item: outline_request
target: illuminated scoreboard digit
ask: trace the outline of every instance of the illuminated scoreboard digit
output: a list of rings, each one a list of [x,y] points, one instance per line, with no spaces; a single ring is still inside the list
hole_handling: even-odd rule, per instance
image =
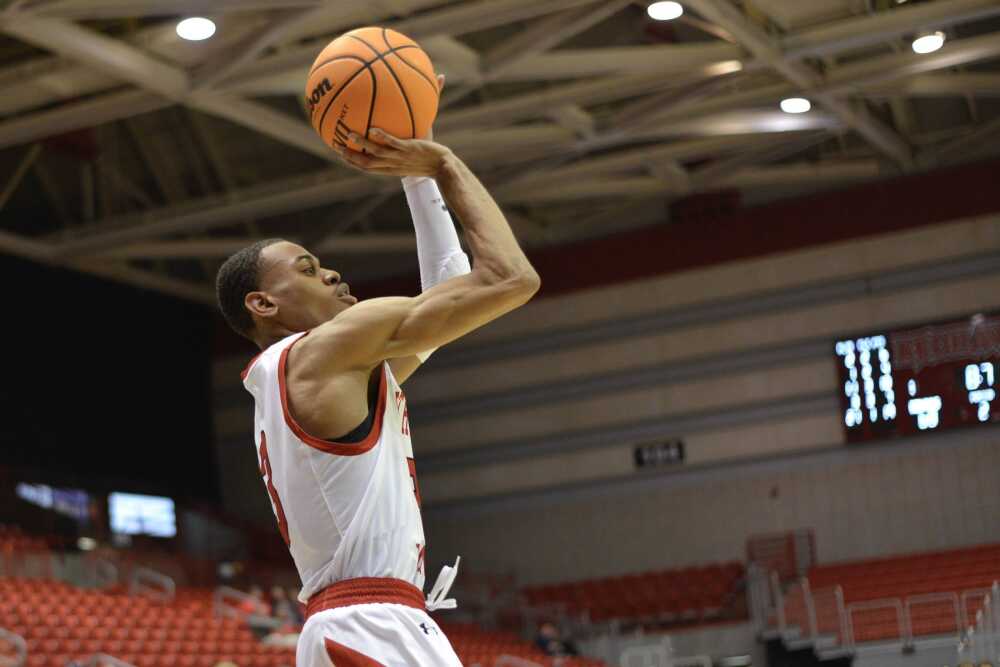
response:
[[[977,315],[964,320],[858,337],[837,341],[834,346],[837,362],[843,422],[849,442],[858,442],[1000,421],[1000,404],[997,400],[997,376],[1000,369],[1000,316]]]

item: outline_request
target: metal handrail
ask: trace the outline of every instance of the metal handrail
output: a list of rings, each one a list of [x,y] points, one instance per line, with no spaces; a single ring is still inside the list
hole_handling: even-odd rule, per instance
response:
[[[854,611],[870,610],[884,608],[892,608],[896,610],[900,641],[905,642],[906,632],[906,625],[904,608],[902,601],[898,598],[891,598],[878,600],[850,603],[845,609],[847,625],[847,645],[853,650],[856,646],[856,641],[854,629],[853,615]]]
[[[968,612],[968,603],[972,598],[979,597],[988,597],[991,592],[991,588],[978,588],[976,589],[970,589],[962,591],[960,598],[960,604],[962,627],[967,627],[971,625]]]
[[[1000,582],[995,581],[986,595],[981,609],[977,611],[974,624],[967,627],[960,637],[957,649],[959,663],[984,664],[995,664],[1000,657],[1000,616],[995,612],[995,607],[1000,601]],[[967,609],[963,608],[963,614],[967,615]],[[964,604],[971,595],[962,600]],[[976,590],[972,595],[980,593]]]
[[[772,593],[772,597],[774,602],[779,631],[783,636],[787,629],[787,621],[785,613],[784,597],[781,588],[780,578],[777,572],[771,571],[770,578]]]
[[[108,588],[118,584],[120,577],[119,569],[116,564],[105,558],[97,558],[93,560],[94,574],[94,583],[97,588]]]
[[[82,667],[136,667],[132,664],[110,655],[102,653],[96,653],[86,658],[82,664]]]
[[[260,613],[263,614],[267,612],[260,600],[249,594],[234,588],[226,586],[221,586],[216,588],[213,594],[213,612],[215,616],[242,618],[244,614],[232,605],[227,603],[227,600],[235,600],[241,603],[248,601],[252,601],[257,606]]]
[[[712,667],[712,659],[706,655],[698,655],[678,657],[673,655],[672,645],[668,637],[656,644],[644,646],[635,646],[629,647],[622,651],[619,658],[619,667],[628,667],[632,658],[640,658],[642,666],[663,667]]]
[[[944,592],[932,593],[909,596],[905,598],[904,605],[906,614],[907,644],[911,646],[914,640],[912,617],[911,609],[913,605],[942,601],[951,601],[956,624],[956,634],[960,636],[962,629],[962,621],[960,611],[959,597],[954,591],[949,592]]]
[[[22,667],[26,664],[27,658],[27,644],[24,638],[20,635],[0,627],[0,638],[13,646],[16,654],[13,658],[6,656],[0,655],[0,666],[5,667]]]
[[[817,616],[815,606],[815,601],[812,592],[810,583],[807,577],[800,578],[800,586],[803,596],[804,603],[806,607],[807,619],[809,626],[809,636],[814,642],[818,635],[818,627]]]
[[[176,585],[172,578],[164,574],[146,567],[138,567],[133,570],[130,580],[129,595],[135,595],[144,594],[154,599],[168,603],[173,601],[176,593]]]
[[[842,644],[846,640],[847,632],[847,615],[842,585],[837,585],[834,589],[835,601],[837,606],[840,634],[839,640]]]
[[[506,654],[504,654],[497,657],[494,662],[494,667],[543,667],[542,665],[526,659]]]

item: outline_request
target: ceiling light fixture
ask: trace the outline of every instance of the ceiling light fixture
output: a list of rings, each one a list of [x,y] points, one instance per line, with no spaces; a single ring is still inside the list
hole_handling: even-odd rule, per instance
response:
[[[176,29],[177,34],[183,39],[191,41],[200,41],[210,38],[216,32],[216,26],[214,22],[207,18],[201,17],[191,17],[182,20],[177,24]]]
[[[808,112],[811,108],[811,104],[809,100],[804,98],[795,97],[783,99],[780,103],[781,110],[787,113],[795,114]]]
[[[912,43],[912,48],[915,53],[922,54],[931,53],[940,49],[943,45],[946,37],[942,31],[933,31],[935,32],[923,33],[915,38]]]
[[[666,21],[675,19],[681,16],[684,10],[680,3],[672,1],[658,1],[650,4],[646,10],[650,18],[660,21]]]

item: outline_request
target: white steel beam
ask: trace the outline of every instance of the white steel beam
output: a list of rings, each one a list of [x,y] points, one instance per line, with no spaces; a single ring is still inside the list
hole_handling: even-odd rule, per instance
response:
[[[215,259],[224,258],[253,243],[255,239],[246,237],[208,238],[173,241],[144,241],[96,251],[87,256],[106,260],[155,259]],[[374,234],[370,235],[335,235],[325,240],[316,248],[316,252],[326,252],[347,255],[412,251],[416,247],[414,234]],[[298,242],[295,238],[288,239]]]
[[[725,187],[762,187],[856,180],[879,175],[877,160],[862,160],[854,162],[828,165],[810,163],[746,168],[712,182],[693,183],[690,192],[705,191]],[[668,197],[689,192],[681,183],[674,184],[652,176],[632,176],[595,179],[563,184],[556,188],[543,186],[509,195],[521,203],[561,202],[613,197],[646,197],[658,195]]]
[[[145,289],[157,291],[206,305],[214,305],[216,301],[214,292],[210,287],[135,268],[127,265],[98,260],[92,261],[77,261],[70,267],[80,271]]]
[[[0,148],[30,142],[35,140],[84,128],[88,128],[121,118],[162,109],[171,104],[170,100],[144,90],[127,90],[120,92],[106,94],[99,97],[61,106],[54,109],[20,117],[0,124]]]
[[[832,95],[846,95],[867,87],[876,86],[905,77],[918,75],[1000,56],[1000,33],[995,32],[958,40],[950,40],[938,51],[928,54],[918,54],[911,52],[904,52],[863,60],[835,68],[828,73],[824,91]]]
[[[211,91],[196,91],[189,96],[187,103],[192,107],[249,128],[328,161],[336,163],[337,157],[333,150],[325,145],[317,133],[303,120],[297,119],[260,104],[234,95]]]
[[[80,260],[75,258],[68,262],[57,253],[54,244],[32,240],[9,232],[0,231],[0,252],[14,255],[33,260],[43,264],[71,269],[146,289],[150,289],[206,304],[213,304],[215,300],[213,291],[203,286],[138,269],[124,265],[101,261]]]
[[[34,144],[28,150],[22,158],[14,172],[9,178],[0,191],[0,212],[3,209],[7,202],[17,189],[28,171],[36,161],[41,152],[42,148],[40,144]]]
[[[0,230],[0,252],[14,255],[40,262],[50,262],[54,256],[54,248],[51,243],[38,241],[16,234]]]
[[[181,100],[189,89],[188,76],[182,70],[164,63],[121,41],[63,20],[19,15],[15,18],[0,21],[0,31],[46,50],[53,51],[114,77],[173,100]]]
[[[454,2],[436,11],[424,13],[386,24],[392,28],[417,39],[437,33],[458,34],[472,32],[532,19],[566,9],[591,4],[595,0],[546,0],[542,2],[535,0],[476,0],[469,2]]]
[[[499,73],[515,68],[519,68],[524,59],[548,50],[569,38],[586,30],[623,9],[627,5],[631,4],[632,0],[601,0],[579,7],[574,7],[551,15],[539,20],[485,53],[482,57],[483,76],[487,81],[496,78]]]
[[[883,85],[888,81],[898,81],[900,77],[920,74],[986,59],[1000,55],[1000,33],[991,33],[977,37],[950,41],[939,52],[923,55],[913,53],[891,54],[841,66],[828,72],[823,87],[809,94],[812,98],[818,93],[834,96],[846,96],[852,94],[863,94],[866,89]],[[661,113],[651,113],[642,121],[644,126],[659,124],[672,119],[681,119],[729,110],[776,102],[784,97],[803,91],[789,81],[775,84],[765,84],[739,91],[681,103],[670,107]]]
[[[95,32],[58,19],[19,17],[17,20],[0,23],[0,30],[43,48],[47,48],[141,87],[149,91],[147,95],[161,96],[231,120],[329,161],[335,161],[336,156],[303,121],[297,120],[256,103],[233,96],[207,91],[190,91],[189,77],[183,70],[163,63],[128,45]],[[0,135],[4,128],[0,124]]]
[[[933,2],[900,4],[888,11],[854,17],[834,22],[826,23],[791,34],[781,40],[781,49],[786,57],[795,58],[828,56],[836,53],[889,41],[920,30],[931,29],[942,29],[953,25],[1000,15],[1000,5],[994,0],[937,0]]]
[[[838,116],[877,148],[903,166],[910,166],[912,162],[912,152],[909,146],[894,132],[864,110],[834,96],[819,91],[823,84],[823,79],[816,71],[806,64],[786,59],[777,43],[757,25],[753,23],[733,5],[722,0],[687,0],[687,4],[711,21],[726,29],[757,58],[771,66],[783,76]]]
[[[322,3],[322,0],[54,0],[31,11],[36,14],[76,20],[81,19],[104,19],[124,17],[163,16],[168,17],[195,14],[200,15],[282,9],[300,9],[314,7]]]
[[[104,222],[102,230],[66,241],[59,245],[59,253],[67,254],[98,251],[111,245],[176,234],[190,233],[234,224],[249,217],[259,219],[284,213],[318,207],[341,201],[349,201],[379,193],[388,188],[398,188],[398,184],[359,175],[344,178],[340,170],[330,169],[306,178],[284,179],[259,186],[237,190],[225,195],[202,198],[176,206],[169,206]],[[643,159],[663,158],[684,159],[710,155],[762,140],[755,136],[702,139],[661,146],[618,162],[630,164],[642,164]],[[475,159],[469,158],[469,162],[486,161],[493,163],[499,154],[519,156],[530,152],[531,143],[526,150],[517,143],[518,133],[536,134],[529,127],[495,131],[497,139],[492,151],[472,152]],[[589,171],[586,165],[571,165],[568,178],[588,173],[612,173],[620,164],[608,164],[614,157],[597,157],[598,167]],[[562,143],[544,143],[539,146],[547,155],[559,150],[573,150],[575,140],[572,132],[556,126],[553,138],[559,134],[563,137]],[[471,132],[467,135],[484,142],[488,133]],[[441,139],[448,145],[461,146],[462,136],[453,142],[446,136]],[[456,148],[461,155],[467,155],[464,149]],[[563,170],[556,170],[556,175],[563,176]]]
[[[863,95],[870,97],[895,96],[901,95],[909,97],[959,96],[969,94],[990,97],[1000,96],[1000,74],[968,72],[958,72],[945,74],[924,74],[873,85],[865,85]]]
[[[518,67],[501,69],[490,76],[494,82],[524,82],[579,78],[606,75],[625,76],[642,73],[658,72],[663,76],[684,74],[695,68],[721,63],[737,63],[741,53],[737,46],[721,43],[665,44],[584,49],[559,49],[549,52],[526,55],[519,63]],[[224,89],[261,95],[301,94],[304,89],[308,62],[291,62],[276,68],[266,65],[270,59],[266,58],[243,75],[223,81],[220,85]],[[478,56],[467,48],[456,47],[453,39],[435,36],[421,42],[439,70],[447,75],[450,83],[479,84],[483,75],[478,69]],[[310,47],[311,61],[319,47]]]

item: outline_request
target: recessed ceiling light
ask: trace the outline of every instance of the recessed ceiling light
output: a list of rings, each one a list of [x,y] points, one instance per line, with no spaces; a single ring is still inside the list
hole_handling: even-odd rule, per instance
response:
[[[921,34],[912,42],[912,48],[915,53],[922,54],[930,53],[938,50],[943,46],[945,39],[944,33],[939,31],[929,33]]]
[[[783,99],[780,103],[780,108],[787,113],[803,113],[808,112],[811,108],[811,104],[808,99],[795,97]]]
[[[675,19],[681,16],[684,10],[680,3],[672,1],[658,1],[650,4],[647,9],[648,15],[655,20],[664,21]]]
[[[177,24],[176,29],[177,34],[183,39],[191,41],[201,41],[209,38],[215,33],[216,29],[215,23],[209,19],[202,17],[191,17],[182,20]]]

